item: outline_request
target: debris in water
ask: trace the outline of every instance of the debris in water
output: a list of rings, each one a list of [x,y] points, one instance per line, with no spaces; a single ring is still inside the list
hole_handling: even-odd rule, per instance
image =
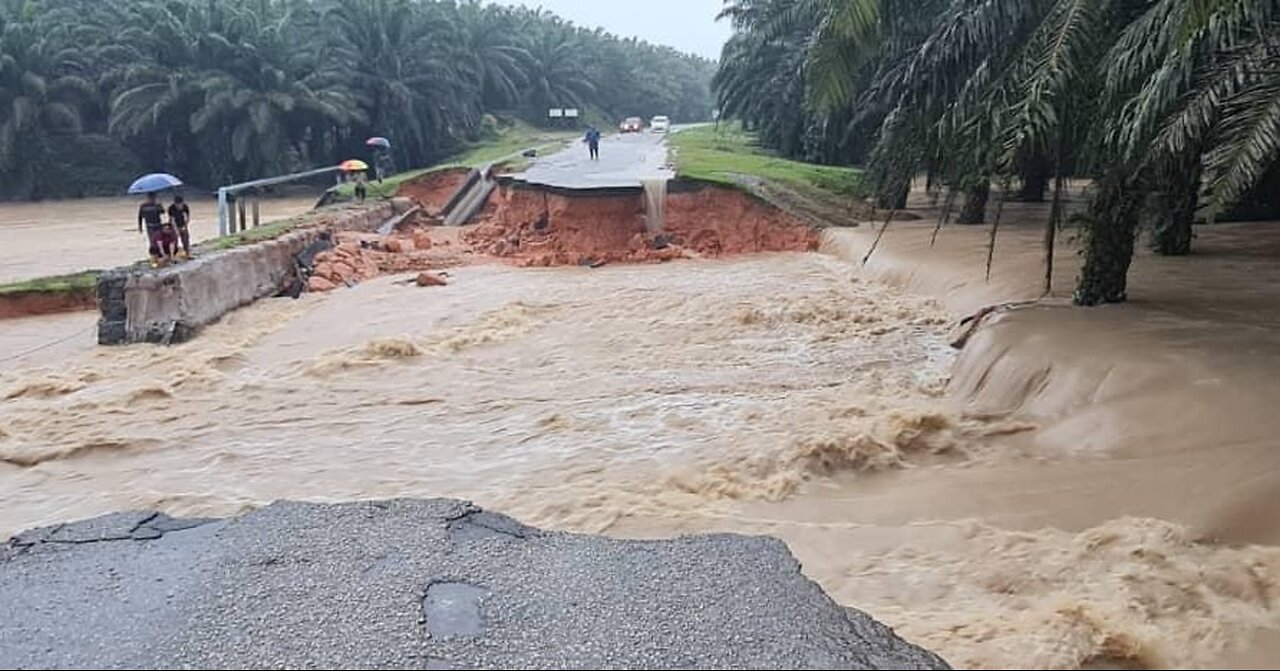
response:
[[[347,232],[338,234],[340,243],[332,249],[316,253],[307,286],[310,291],[330,291],[339,286],[354,286],[360,282],[385,274],[416,272],[460,264],[459,256],[442,249],[433,251],[434,244],[429,230],[414,228],[384,236],[365,233]],[[432,282],[429,286],[444,285]]]
[[[315,276],[308,279],[308,291],[315,292],[325,292],[335,290],[336,286],[334,283],[323,277]]]
[[[448,282],[442,277],[434,273],[428,272],[422,272],[417,275],[415,282],[420,287],[443,286],[447,286]]]

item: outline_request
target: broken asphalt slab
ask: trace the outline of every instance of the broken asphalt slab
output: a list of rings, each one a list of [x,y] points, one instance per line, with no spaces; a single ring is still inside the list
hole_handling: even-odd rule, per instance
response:
[[[706,535],[655,541],[622,540],[542,531],[454,500],[397,500],[329,505],[283,502],[227,520],[182,520],[155,513],[122,513],[21,533],[0,549],[0,667],[7,668],[682,668],[948,668],[940,658],[902,640],[863,613],[837,605],[805,576],[783,542],[765,537]]]

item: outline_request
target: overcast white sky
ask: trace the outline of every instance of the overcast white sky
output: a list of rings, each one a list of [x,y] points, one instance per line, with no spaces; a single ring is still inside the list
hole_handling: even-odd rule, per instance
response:
[[[533,8],[541,7],[579,25],[591,28],[602,27],[607,31],[623,37],[635,36],[655,44],[664,45],[713,59],[718,59],[721,47],[732,31],[727,22],[716,22],[715,17],[724,4],[721,0],[495,0],[503,4],[527,6]]]

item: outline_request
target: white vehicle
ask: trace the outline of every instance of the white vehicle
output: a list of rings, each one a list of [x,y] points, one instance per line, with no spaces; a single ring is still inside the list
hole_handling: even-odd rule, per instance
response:
[[[670,119],[666,116],[656,116],[651,119],[650,126],[652,132],[664,132],[668,131],[670,124]]]

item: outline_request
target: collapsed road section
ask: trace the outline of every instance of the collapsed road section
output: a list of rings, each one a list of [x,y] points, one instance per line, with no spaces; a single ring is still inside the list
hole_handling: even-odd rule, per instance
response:
[[[477,256],[499,258],[520,266],[597,265],[613,262],[647,262],[773,251],[813,251],[818,247],[818,235],[809,225],[743,189],[674,177],[663,136],[606,137],[598,159],[589,159],[580,147],[570,145],[560,152],[533,162],[525,171],[503,174],[503,166],[487,166],[474,170],[446,169],[428,173],[404,184],[400,194],[415,199],[427,213],[441,217],[446,224],[462,226],[462,239]]]
[[[811,226],[744,191],[685,180],[664,181],[660,199],[643,186],[576,189],[531,184],[503,177],[477,222],[462,235],[477,253],[505,259],[522,266],[591,265],[612,262],[645,262],[774,251],[812,251],[818,247],[818,235]]]
[[[862,612],[839,606],[805,576],[784,544],[774,539],[720,534],[638,542],[542,531],[457,500],[385,500],[334,505],[278,503],[233,519],[176,519],[153,513],[123,513],[22,533],[0,548],[0,590],[8,606],[0,614],[0,667],[13,668],[741,668],[946,669],[942,659],[905,641]]]

